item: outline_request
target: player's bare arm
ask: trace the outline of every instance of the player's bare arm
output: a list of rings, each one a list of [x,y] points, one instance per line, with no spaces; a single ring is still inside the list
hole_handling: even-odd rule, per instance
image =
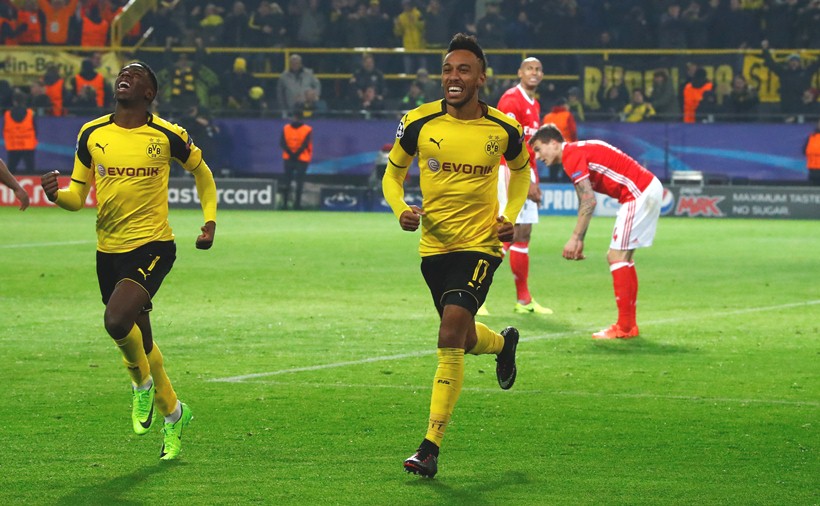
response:
[[[578,219],[574,230],[571,237],[565,245],[563,252],[563,258],[570,260],[582,260],[586,258],[583,253],[584,243],[584,239],[595,209],[597,203],[591,183],[588,178],[578,182],[575,186],[579,201]]]
[[[59,188],[58,179],[59,171],[51,171],[45,174],[41,178],[41,185],[48,200],[52,202],[56,201],[57,197],[57,192]]]
[[[16,198],[20,201],[20,205],[19,209],[22,211],[29,207],[29,199],[28,195],[8,169],[4,162],[0,159],[0,181],[6,186],[14,192]]]
[[[201,227],[202,234],[197,237],[196,242],[196,248],[205,250],[210,249],[213,244],[215,232],[216,225],[214,221],[207,221],[203,227]]]
[[[539,185],[536,183],[531,183],[528,192],[528,200],[535,202],[540,204],[542,196],[542,192]]]
[[[400,216],[399,220],[401,228],[406,231],[413,231],[417,230],[420,224],[421,218],[425,214],[423,210],[417,206],[413,205],[410,209],[403,212]]]

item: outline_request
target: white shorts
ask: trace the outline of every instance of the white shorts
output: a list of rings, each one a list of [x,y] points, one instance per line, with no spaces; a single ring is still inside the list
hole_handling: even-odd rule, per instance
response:
[[[538,208],[538,204],[527,198],[518,216],[515,221],[516,225],[525,224],[535,224],[539,222]],[[507,194],[507,189],[510,175],[510,171],[508,167],[504,165],[500,165],[499,169],[498,190],[498,199],[500,207],[502,213],[508,201]],[[531,181],[535,182],[533,174],[531,172]]]
[[[651,246],[653,242],[659,217],[663,193],[663,187],[658,179],[654,178],[650,184],[636,200],[623,204],[618,210],[610,248],[614,250],[633,250],[638,248]]]

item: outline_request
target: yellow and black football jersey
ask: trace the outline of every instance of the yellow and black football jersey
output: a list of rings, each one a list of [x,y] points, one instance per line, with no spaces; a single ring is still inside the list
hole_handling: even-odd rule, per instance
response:
[[[523,130],[519,123],[498,110],[483,104],[487,112],[481,118],[473,120],[461,120],[447,114],[445,100],[425,104],[408,112],[400,122],[385,174],[385,197],[397,217],[408,208],[401,185],[414,157],[418,156],[424,215],[421,220],[422,232],[420,254],[424,256],[456,251],[473,250],[500,256],[501,247],[496,231],[496,218],[500,215],[497,190],[499,164],[503,154],[512,171],[510,179],[523,177],[527,182],[512,186],[504,216],[515,218],[524,204],[529,186],[529,154],[523,143]]]
[[[148,242],[170,240],[174,238],[168,219],[168,183],[172,158],[176,159],[188,172],[207,171],[212,180],[210,170],[203,160],[201,150],[195,146],[185,130],[178,126],[151,114],[146,124],[130,130],[115,125],[113,115],[107,115],[87,123],[81,128],[77,142],[71,189],[77,189],[82,203],[88,194],[91,184],[96,183],[98,250],[107,253],[120,253],[130,251]],[[215,220],[216,202],[205,210],[205,221]],[[57,203],[70,197],[61,190],[58,194]]]

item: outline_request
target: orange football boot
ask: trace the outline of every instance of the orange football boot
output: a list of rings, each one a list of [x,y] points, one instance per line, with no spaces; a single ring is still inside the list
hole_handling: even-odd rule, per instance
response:
[[[639,335],[639,330],[637,326],[633,326],[629,331],[625,331],[616,323],[607,328],[592,334],[592,339],[628,339]]]

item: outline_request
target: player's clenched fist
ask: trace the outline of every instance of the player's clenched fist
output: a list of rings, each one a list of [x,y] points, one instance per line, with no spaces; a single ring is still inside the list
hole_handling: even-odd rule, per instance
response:
[[[495,219],[498,223],[497,232],[498,239],[502,242],[510,242],[513,240],[514,232],[514,225],[503,216],[499,216]]]
[[[55,170],[44,174],[41,178],[41,186],[43,189],[48,200],[52,202],[56,201],[57,196],[57,192],[59,188],[58,180],[59,172]]]
[[[414,231],[418,229],[421,218],[425,214],[423,210],[417,206],[413,205],[410,209],[405,211],[401,214],[399,219],[401,228],[406,231]]]

